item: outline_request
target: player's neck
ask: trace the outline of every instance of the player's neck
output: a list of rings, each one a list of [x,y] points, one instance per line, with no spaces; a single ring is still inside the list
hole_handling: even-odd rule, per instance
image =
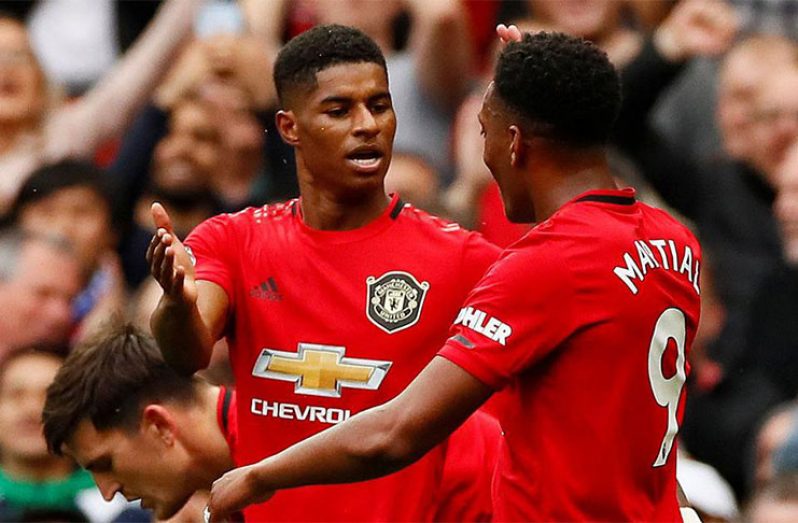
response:
[[[384,213],[390,201],[382,189],[361,195],[346,197],[323,191],[302,191],[301,209],[303,222],[309,227],[317,230],[338,231],[353,230],[364,226],[371,222]]]
[[[534,203],[536,221],[540,222],[548,218],[566,203],[585,192],[593,190],[615,190],[617,187],[603,151],[598,151],[567,157],[553,157],[550,162],[536,167],[537,174],[531,178],[530,191],[530,197]]]

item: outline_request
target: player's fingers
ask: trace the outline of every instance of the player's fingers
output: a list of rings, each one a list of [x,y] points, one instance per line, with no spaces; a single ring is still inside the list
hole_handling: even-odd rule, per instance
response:
[[[162,278],[165,284],[168,284],[168,288],[164,285],[164,290],[170,295],[174,293],[174,255],[174,251],[172,247],[167,247],[164,252],[163,259],[160,270]]]
[[[151,207],[151,213],[154,224],[156,228],[162,228],[167,230],[171,232],[173,229],[170,218],[164,207],[158,202],[154,202]]]
[[[148,265],[151,265],[152,261],[153,253],[155,248],[159,242],[157,235],[153,235],[152,239],[148,245],[145,255],[145,259]]]
[[[522,34],[518,27],[515,25],[510,25],[508,28],[508,32],[510,39],[510,41],[520,42],[522,39]]]
[[[182,295],[184,290],[185,275],[186,275],[185,268],[178,266],[175,270],[173,279],[171,292],[173,296]]]
[[[161,276],[161,266],[163,262],[164,253],[166,246],[159,240],[152,249],[152,253],[149,264],[150,268],[150,272],[153,277],[160,282]]]

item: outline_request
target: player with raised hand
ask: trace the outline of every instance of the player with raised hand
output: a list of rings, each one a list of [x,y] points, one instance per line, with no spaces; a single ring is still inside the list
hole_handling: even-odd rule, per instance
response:
[[[512,221],[538,223],[526,236],[508,248],[469,295],[442,350],[399,396],[256,464],[231,471],[215,482],[209,504],[212,521],[222,521],[232,510],[279,495],[301,485],[361,481],[407,467],[442,440],[497,390],[506,389],[500,420],[505,435],[493,484],[494,519],[501,521],[681,521],[675,471],[675,439],[684,403],[685,362],[699,319],[700,248],[693,234],[667,214],[637,201],[633,189],[617,189],[608,165],[606,143],[621,103],[619,76],[605,54],[592,44],[560,33],[539,33],[505,45],[478,117],[485,137],[484,159],[501,189],[506,214]],[[508,28],[501,37],[512,41],[514,30]]]
[[[208,365],[214,341],[224,335],[228,339],[238,398],[238,466],[255,462],[397,395],[434,356],[467,293],[497,256],[499,250],[478,236],[403,203],[397,195],[385,195],[384,179],[390,162],[396,125],[384,58],[376,44],[357,29],[334,25],[316,27],[288,42],[277,58],[273,73],[282,109],[277,116],[277,127],[283,139],[295,148],[300,199],[214,217],[196,228],[183,244],[175,237],[163,208],[153,205],[153,219],[158,229],[147,254],[152,274],[165,291],[151,319],[151,327],[168,364],[188,375]],[[414,466],[388,478],[345,486],[308,487],[283,494],[272,503],[245,510],[247,520],[382,521],[391,520],[430,521],[438,509],[445,449],[441,446]]]

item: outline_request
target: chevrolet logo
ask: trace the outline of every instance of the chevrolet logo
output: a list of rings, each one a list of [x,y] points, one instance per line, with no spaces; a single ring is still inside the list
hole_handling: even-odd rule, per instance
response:
[[[287,352],[264,348],[254,365],[252,376],[295,382],[295,393],[301,394],[330,397],[341,397],[341,391],[343,387],[372,390],[378,389],[392,363],[384,361],[344,357],[346,347],[299,343],[297,353]]]

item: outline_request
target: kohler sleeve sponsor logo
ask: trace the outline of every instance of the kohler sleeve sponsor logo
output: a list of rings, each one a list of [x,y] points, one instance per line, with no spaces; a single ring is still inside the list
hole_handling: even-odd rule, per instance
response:
[[[506,347],[507,338],[512,334],[512,328],[508,325],[497,318],[489,316],[484,312],[469,306],[461,309],[454,323],[456,325],[462,325],[473,330]]]

